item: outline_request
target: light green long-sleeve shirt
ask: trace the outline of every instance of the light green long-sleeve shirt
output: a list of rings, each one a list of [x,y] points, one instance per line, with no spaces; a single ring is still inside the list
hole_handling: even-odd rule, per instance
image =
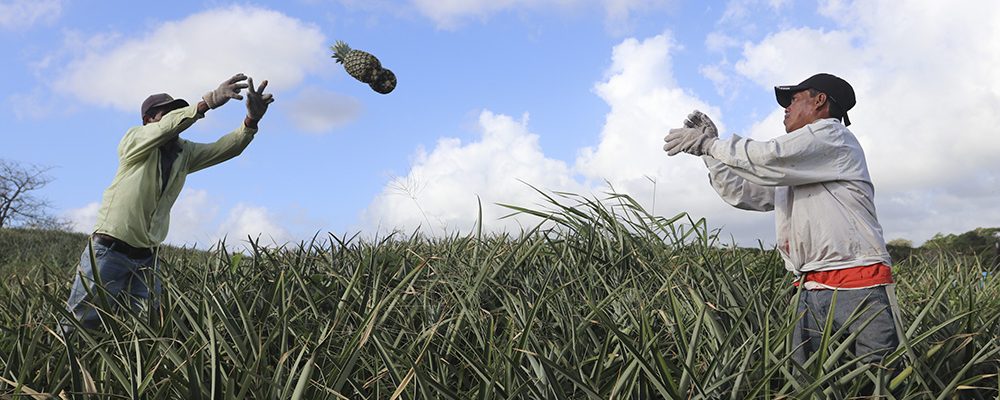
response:
[[[105,190],[94,232],[105,233],[136,247],[148,248],[158,246],[168,234],[170,211],[184,184],[187,174],[212,166],[239,155],[252,140],[257,130],[243,125],[213,143],[197,143],[179,139],[181,150],[173,164],[166,187],[162,186],[160,166],[160,146],[173,139],[204,115],[197,112],[197,104],[171,111],[159,121],[129,129],[118,146],[119,164],[115,177],[109,187]]]

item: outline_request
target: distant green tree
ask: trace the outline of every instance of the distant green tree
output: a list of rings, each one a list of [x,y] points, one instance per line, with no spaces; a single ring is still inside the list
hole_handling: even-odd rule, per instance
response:
[[[1000,228],[979,228],[960,234],[937,234],[922,245],[921,249],[930,252],[947,253],[978,257],[986,267],[997,267],[1000,262]]]

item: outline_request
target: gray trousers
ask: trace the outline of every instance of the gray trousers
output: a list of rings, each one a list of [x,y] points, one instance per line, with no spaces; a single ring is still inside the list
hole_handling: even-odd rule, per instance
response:
[[[894,285],[888,285],[864,289],[850,290],[802,290],[797,307],[798,314],[805,313],[799,321],[792,333],[792,343],[794,351],[793,359],[801,365],[814,353],[818,352],[830,307],[834,306],[832,330],[837,331],[847,323],[855,312],[861,313],[847,326],[847,333],[839,338],[842,340],[852,333],[861,330],[852,347],[854,357],[863,356],[862,363],[881,363],[884,357],[896,349],[900,342],[896,326],[899,319],[898,307],[895,300]],[[874,315],[874,319],[865,326],[865,322]],[[833,298],[836,291],[836,304],[833,304]]]
[[[91,329],[99,327],[101,320],[96,307],[98,302],[97,294],[98,289],[95,273],[99,276],[112,309],[128,307],[132,312],[141,308],[141,301],[150,299],[151,294],[158,294],[161,289],[161,282],[154,272],[157,264],[155,255],[139,259],[134,259],[98,243],[93,243],[96,265],[92,264],[89,244],[83,251],[67,303],[67,309],[80,323],[84,328]],[[73,327],[64,324],[63,330],[71,331]],[[154,309],[157,305],[153,303],[149,306]],[[152,282],[152,289],[148,286]]]

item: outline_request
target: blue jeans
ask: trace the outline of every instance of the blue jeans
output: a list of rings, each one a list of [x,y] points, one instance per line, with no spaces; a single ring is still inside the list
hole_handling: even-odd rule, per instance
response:
[[[151,298],[148,282],[153,281],[153,294],[158,295],[161,290],[161,284],[156,272],[156,254],[140,259],[134,259],[101,244],[91,241],[82,253],[79,266],[76,272],[67,305],[67,309],[84,328],[93,329],[101,326],[101,318],[96,307],[100,306],[101,297],[94,274],[95,269],[91,262],[90,246],[93,246],[96,265],[106,298],[109,303],[110,311],[118,309],[122,304],[129,304],[129,310],[136,311],[141,308],[141,301],[147,301]],[[155,301],[149,306],[154,309],[157,305]]]
[[[833,303],[834,290],[802,290],[797,307],[797,314],[805,313],[798,322],[792,333],[792,344],[794,349],[793,360],[802,365],[813,353],[818,351],[822,339],[824,326],[831,307],[834,306],[832,330],[837,331],[843,326],[857,309],[863,310],[858,318],[849,324],[845,334],[841,339],[856,331],[861,331],[854,341],[853,350],[854,356],[862,356],[861,361],[867,363],[881,363],[884,357],[896,349],[900,342],[897,330],[899,311],[895,300],[894,285],[854,290],[837,290],[836,304]],[[874,315],[874,319],[865,326],[865,322]]]

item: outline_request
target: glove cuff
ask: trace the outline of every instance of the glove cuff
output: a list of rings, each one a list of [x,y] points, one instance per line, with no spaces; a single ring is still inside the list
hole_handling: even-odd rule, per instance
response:
[[[712,157],[711,151],[716,143],[720,140],[716,137],[708,137],[704,140],[703,140],[700,147],[701,153],[700,155]]]
[[[209,107],[211,109],[215,109],[221,106],[225,103],[228,98],[223,97],[220,99],[215,95],[215,91],[210,91],[205,94],[202,98]]]

